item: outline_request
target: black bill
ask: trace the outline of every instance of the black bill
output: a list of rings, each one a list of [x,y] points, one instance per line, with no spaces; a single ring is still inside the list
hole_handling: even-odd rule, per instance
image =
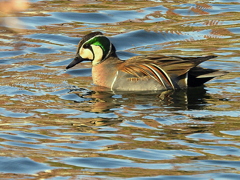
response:
[[[65,68],[67,69],[71,68],[78,64],[79,63],[80,63],[86,59],[81,58],[83,57],[77,56],[73,59],[73,61]]]

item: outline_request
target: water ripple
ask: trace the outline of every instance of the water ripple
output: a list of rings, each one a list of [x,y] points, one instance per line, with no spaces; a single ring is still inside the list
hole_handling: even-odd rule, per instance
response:
[[[30,7],[25,11],[18,13],[18,18],[26,27],[20,26],[12,22],[17,19],[14,14],[0,19],[0,80],[0,147],[1,151],[0,164],[0,179],[114,179],[124,180],[163,179],[200,179],[239,179],[239,157],[240,151],[239,132],[239,79],[239,3],[235,0],[230,1],[222,0],[183,3],[178,1],[94,1],[53,1],[31,0]],[[108,89],[92,85],[91,62],[81,63],[69,70],[65,70],[66,65],[72,61],[75,56],[77,45],[83,36],[91,31],[100,31],[107,35],[111,41],[116,47],[118,56],[124,60],[136,55],[162,54],[176,56],[195,56],[218,55],[218,57],[201,64],[205,68],[219,69],[230,73],[207,82],[203,87],[161,92],[112,92]]]

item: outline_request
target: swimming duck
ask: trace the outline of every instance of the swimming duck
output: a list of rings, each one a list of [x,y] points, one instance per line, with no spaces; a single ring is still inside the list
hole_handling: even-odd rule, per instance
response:
[[[160,55],[136,56],[124,61],[118,58],[115,47],[106,36],[105,36],[100,32],[92,32],[92,33],[85,35],[78,44],[76,56],[70,64],[65,68],[67,69],[71,68],[77,64],[86,61],[92,61],[92,76],[94,84],[97,85],[109,88],[112,90],[127,91],[150,91],[176,89],[183,89],[190,87],[200,86],[207,81],[215,77],[225,74],[225,72],[221,72],[217,70],[202,68],[198,66],[202,62],[218,56],[190,57],[164,56]]]

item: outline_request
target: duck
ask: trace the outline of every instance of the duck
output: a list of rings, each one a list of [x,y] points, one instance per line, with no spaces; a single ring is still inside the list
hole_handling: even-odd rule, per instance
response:
[[[203,68],[197,65],[203,62],[216,57],[215,55],[211,55],[199,57],[189,57],[167,56],[158,54],[135,56],[125,60],[121,60],[117,55],[115,46],[110,41],[102,32],[92,32],[82,37],[78,44],[75,58],[70,63],[66,68],[67,70],[84,61],[90,61],[92,65],[92,78],[95,85],[104,87],[114,91],[156,91],[180,89],[185,89],[189,87],[194,87],[201,86],[206,82],[216,77],[224,75],[227,72],[223,72],[213,69]]]

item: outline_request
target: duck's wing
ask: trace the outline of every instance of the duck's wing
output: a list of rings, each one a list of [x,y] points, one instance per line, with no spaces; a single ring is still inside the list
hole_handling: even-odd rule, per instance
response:
[[[118,70],[129,74],[129,78],[139,80],[137,79],[151,78],[157,81],[163,85],[164,86],[170,87],[174,88],[174,79],[186,74],[190,69],[195,67],[202,62],[215,57],[217,56],[194,57],[188,57],[166,56],[136,56],[127,60],[119,66]]]
[[[176,74],[174,75],[180,76],[186,73],[191,69],[197,66],[201,63],[210,59],[217,57],[218,56],[213,56],[195,57],[187,57],[169,56],[160,56],[160,58],[157,57],[159,56],[148,56],[149,61],[153,61],[165,71],[169,74]]]
[[[166,56],[158,56],[158,60],[157,60],[153,58],[149,58],[149,56],[136,56],[127,60],[119,66],[118,70],[128,74],[128,79],[132,81],[137,81],[141,80],[142,81],[146,80],[153,79],[159,83],[163,85],[161,86],[167,87],[174,88],[174,85],[171,79],[165,70],[160,66],[158,62],[159,58],[163,58]]]

